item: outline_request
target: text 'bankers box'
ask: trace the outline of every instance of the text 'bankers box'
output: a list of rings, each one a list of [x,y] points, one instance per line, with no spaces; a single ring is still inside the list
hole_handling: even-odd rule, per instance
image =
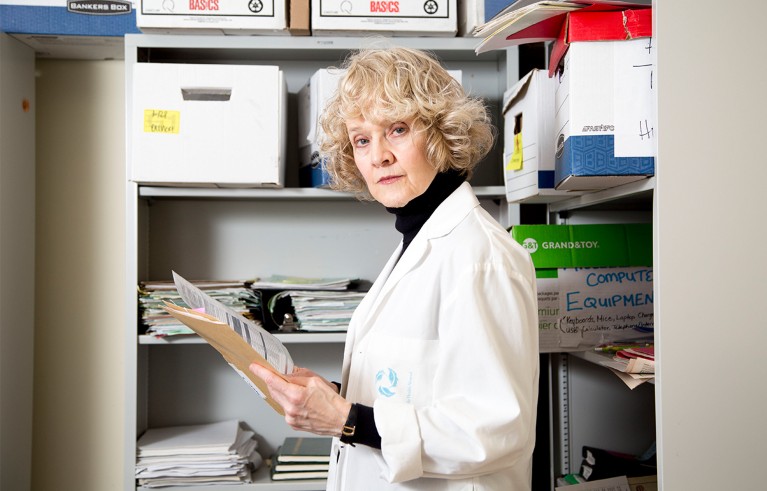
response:
[[[133,80],[131,133],[132,137],[131,180],[144,184],[235,187],[280,187],[284,186],[286,126],[286,86],[282,71],[276,66],[164,64],[137,64],[133,69]]]

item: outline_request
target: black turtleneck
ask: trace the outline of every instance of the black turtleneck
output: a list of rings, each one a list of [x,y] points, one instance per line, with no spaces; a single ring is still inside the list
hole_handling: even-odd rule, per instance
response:
[[[465,181],[465,176],[452,169],[445,172],[438,173],[426,191],[409,202],[403,207],[396,208],[386,207],[388,211],[396,216],[395,227],[403,236],[403,253],[414,238],[439,205]],[[347,425],[353,425],[356,429],[353,436],[344,439],[345,442],[353,444],[358,443],[380,449],[381,445],[381,438],[376,426],[372,407],[354,403],[355,422],[347,421]]]
[[[403,207],[395,208],[388,207],[385,209],[396,216],[395,227],[403,236],[403,253],[413,239],[438,206],[465,181],[465,177],[458,171],[451,169],[437,174],[430,185],[424,193],[414,198]]]

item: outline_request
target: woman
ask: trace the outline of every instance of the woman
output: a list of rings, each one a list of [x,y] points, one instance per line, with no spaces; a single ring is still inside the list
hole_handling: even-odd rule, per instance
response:
[[[359,50],[343,64],[346,71],[321,120],[326,137],[322,146],[335,187],[378,201],[396,216],[395,225],[404,238],[352,318],[347,335],[341,384],[328,382],[307,369],[299,369],[285,381],[256,365],[250,368],[267,383],[272,396],[285,410],[287,423],[295,429],[335,436],[328,489],[364,490],[415,489],[530,490],[538,382],[538,342],[535,273],[530,257],[489,214],[484,211],[466,180],[493,143],[493,130],[484,104],[466,96],[462,88],[436,60],[421,51],[402,48]]]

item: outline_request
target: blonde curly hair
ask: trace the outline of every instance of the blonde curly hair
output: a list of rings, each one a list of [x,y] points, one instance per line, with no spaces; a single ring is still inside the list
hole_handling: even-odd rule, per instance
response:
[[[332,187],[339,190],[351,192],[363,199],[371,199],[364,180],[355,163],[345,121],[361,117],[370,121],[383,122],[412,121],[413,130],[426,132],[426,157],[440,173],[452,168],[470,178],[476,165],[490,151],[496,134],[487,109],[481,100],[469,97],[460,85],[431,54],[420,50],[401,47],[360,49],[351,54],[339,69],[345,70],[335,95],[328,103],[319,121],[324,134],[320,141],[320,152],[325,159]]]

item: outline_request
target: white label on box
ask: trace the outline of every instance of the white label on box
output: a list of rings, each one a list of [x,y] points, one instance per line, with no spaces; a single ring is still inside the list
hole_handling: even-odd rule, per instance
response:
[[[614,43],[614,57],[615,123],[614,153],[616,157],[655,156],[655,137],[654,97],[655,91],[652,37]]]
[[[217,0],[142,0],[141,5],[141,11],[143,15],[175,15],[227,16],[268,17],[274,16],[274,0],[245,0],[239,1]]]
[[[428,0],[415,2],[407,0],[385,0],[381,1],[373,0],[366,1],[354,0],[320,0],[320,14],[324,17],[336,16],[347,17],[361,16],[366,17],[396,17],[419,18],[448,18],[450,14],[448,6],[449,2],[441,0]]]

